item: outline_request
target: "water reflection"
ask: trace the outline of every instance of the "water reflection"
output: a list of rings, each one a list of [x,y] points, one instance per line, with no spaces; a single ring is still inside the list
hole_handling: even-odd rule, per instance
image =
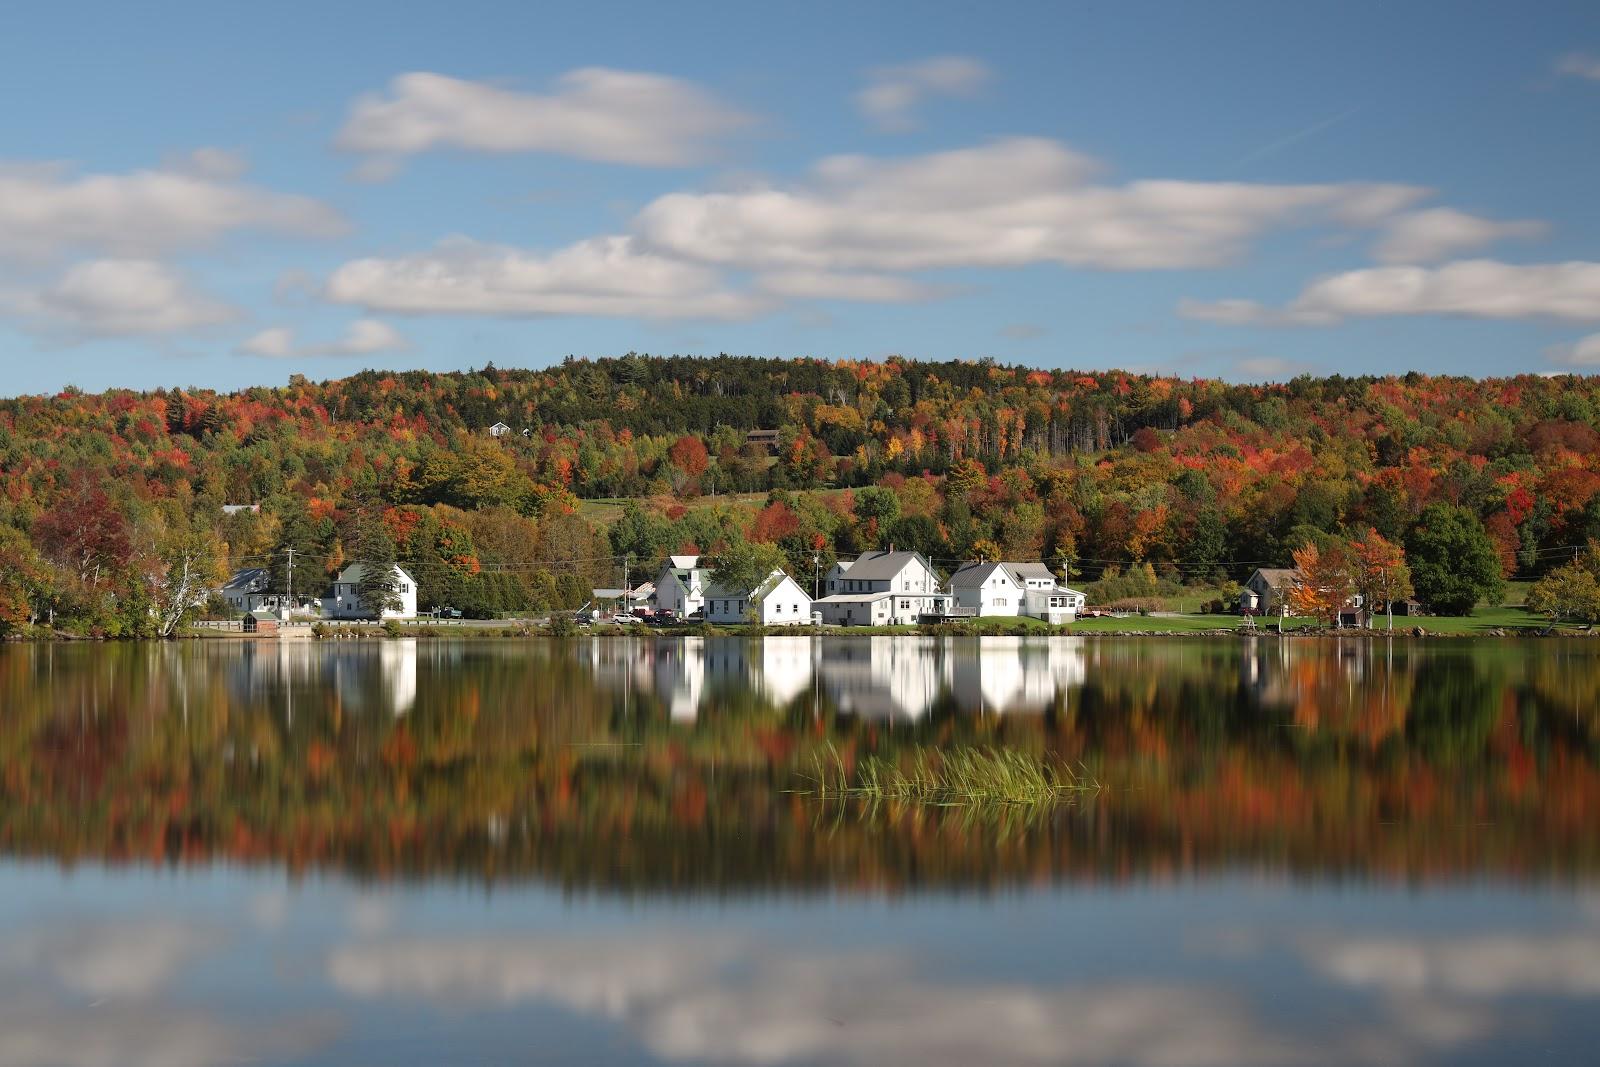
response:
[[[0,847],[17,854],[162,862],[234,859],[349,868],[370,875],[443,871],[494,879],[530,875],[631,889],[917,884],[1002,885],[1041,877],[1118,878],[1243,867],[1378,877],[1573,877],[1600,867],[1591,813],[1600,808],[1600,656],[1590,641],[1397,643],[1356,641],[849,638],[788,636],[758,640],[223,642],[169,646],[17,646],[0,650]],[[822,758],[875,756],[897,762],[950,746],[1006,746],[1092,772],[1108,789],[1092,803],[1014,828],[978,824],[949,810],[823,808],[799,795]]]

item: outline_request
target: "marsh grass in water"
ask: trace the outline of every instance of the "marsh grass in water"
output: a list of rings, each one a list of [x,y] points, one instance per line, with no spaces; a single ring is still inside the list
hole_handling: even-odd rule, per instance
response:
[[[1101,790],[1097,780],[1018,751],[990,748],[962,748],[945,751],[918,750],[909,768],[873,755],[858,761],[853,777],[839,752],[831,747],[815,757],[812,794],[823,799],[850,799],[947,807],[1021,806],[1039,808],[1064,802]]]

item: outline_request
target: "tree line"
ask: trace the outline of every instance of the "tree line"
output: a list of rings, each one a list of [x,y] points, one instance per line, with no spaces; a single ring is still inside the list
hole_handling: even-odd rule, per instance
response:
[[[1600,385],[1595,378],[1305,377],[1274,385],[1007,366],[988,361],[842,361],[628,356],[528,369],[386,373],[224,392],[194,389],[83,391],[0,400],[0,630],[40,627],[113,636],[169,633],[232,568],[267,566],[275,589],[286,589],[288,549],[295,550],[297,589],[316,591],[346,562],[397,560],[418,579],[420,603],[483,615],[578,606],[591,588],[648,570],[664,553],[774,546],[798,578],[852,553],[890,545],[922,551],[945,569],[974,557],[1043,559],[1073,580],[1131,588],[1237,582],[1258,566],[1288,566],[1305,546],[1377,537],[1404,548],[1416,594],[1441,606],[1493,598],[1506,577],[1541,578],[1568,565],[1600,531]]]

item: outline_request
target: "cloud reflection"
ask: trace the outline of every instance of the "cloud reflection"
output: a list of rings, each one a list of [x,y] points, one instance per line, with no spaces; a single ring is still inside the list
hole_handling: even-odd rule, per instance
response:
[[[628,941],[408,939],[357,943],[338,948],[329,959],[328,973],[335,987],[359,999],[412,998],[444,1006],[471,1003],[501,1007],[543,1001],[620,1023],[657,1056],[673,1060],[766,1064],[821,1062],[864,1064],[915,1062],[932,1065],[1133,1064],[1148,1067],[1242,1067],[1253,1064],[1387,1063],[1404,1059],[1417,1034],[1304,1035],[1273,1032],[1256,1019],[1245,1000],[1215,987],[1136,982],[1042,987],[1014,982],[939,982],[922,977],[914,960],[894,954],[844,952],[778,955],[777,946],[687,935]]]

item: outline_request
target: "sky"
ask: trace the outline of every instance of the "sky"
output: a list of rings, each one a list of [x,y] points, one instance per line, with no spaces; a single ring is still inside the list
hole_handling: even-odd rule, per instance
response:
[[[0,394],[187,386],[230,388],[345,376],[365,368],[541,367],[574,356],[731,353],[781,357],[968,359],[1258,381],[1313,374],[1600,372],[1600,10],[1592,0],[1384,2],[725,3],[533,5],[519,2],[194,4],[55,3],[11,10],[0,50],[8,106],[0,110]]]

